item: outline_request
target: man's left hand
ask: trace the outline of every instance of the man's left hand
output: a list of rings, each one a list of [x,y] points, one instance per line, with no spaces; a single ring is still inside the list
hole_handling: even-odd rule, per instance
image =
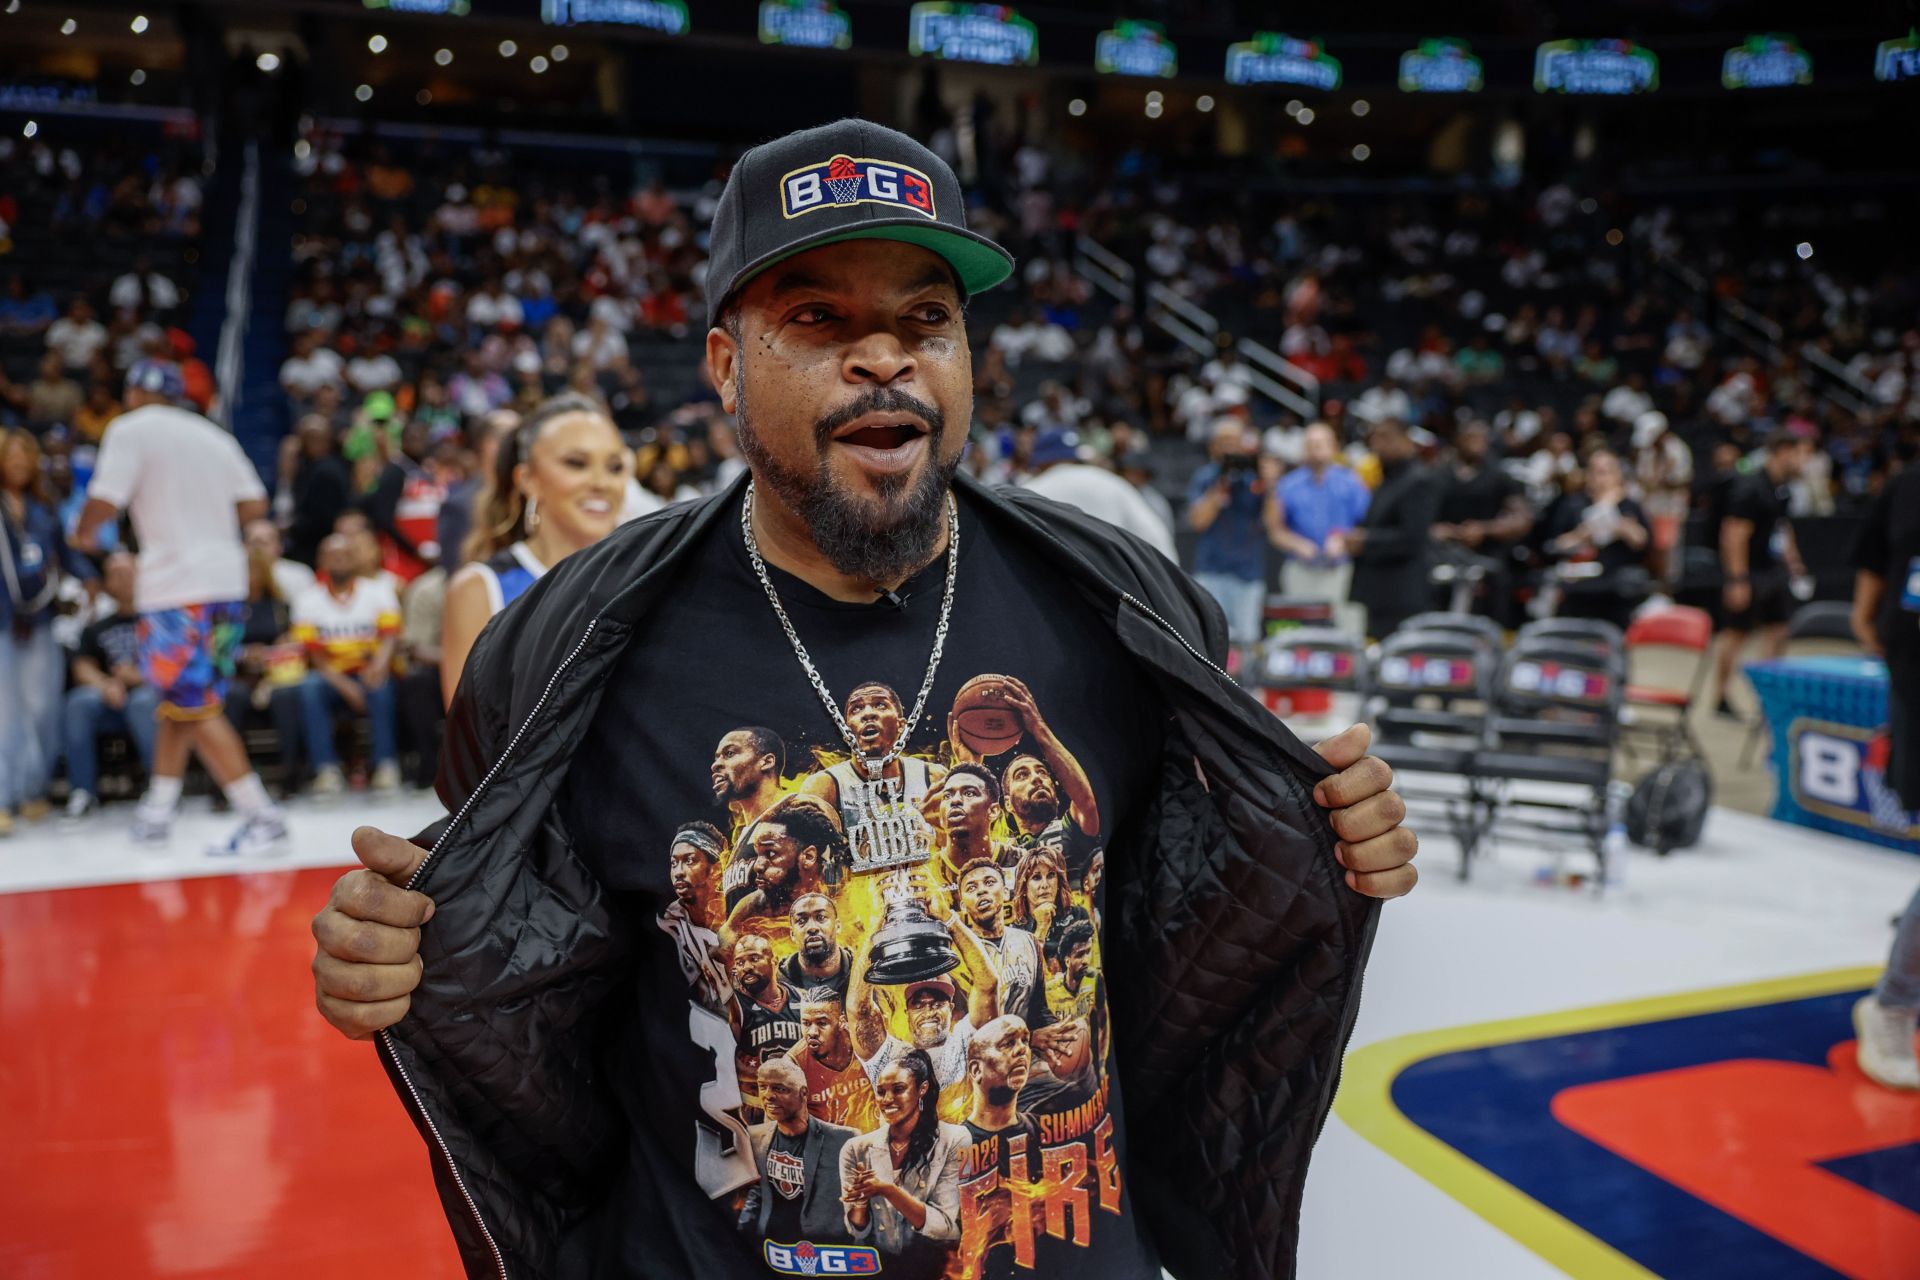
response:
[[[1417,881],[1417,870],[1412,864],[1419,843],[1413,831],[1401,825],[1407,815],[1404,801],[1392,790],[1392,771],[1383,760],[1365,754],[1371,738],[1369,726],[1358,724],[1316,746],[1317,752],[1339,772],[1317,784],[1313,800],[1327,810],[1330,822],[1339,840],[1334,853],[1346,870],[1346,882],[1357,892],[1385,900],[1409,893]]]

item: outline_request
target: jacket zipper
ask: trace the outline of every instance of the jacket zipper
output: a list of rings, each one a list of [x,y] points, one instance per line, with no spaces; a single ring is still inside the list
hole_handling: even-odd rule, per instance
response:
[[[410,890],[418,883],[428,864],[450,838],[488,786],[492,782],[544,707],[560,677],[585,648],[600,620],[597,616],[589,621],[579,641],[552,674],[534,707],[418,867],[405,887]],[[493,1257],[499,1280],[509,1280],[503,1255],[446,1143],[394,1049],[390,1028],[379,1033],[384,1046],[447,1165],[460,1192]]]
[[[1149,606],[1129,593],[1121,591],[1121,598],[1151,618],[1176,639],[1190,654],[1231,683],[1238,684],[1228,672],[1200,651],[1175,627]]]

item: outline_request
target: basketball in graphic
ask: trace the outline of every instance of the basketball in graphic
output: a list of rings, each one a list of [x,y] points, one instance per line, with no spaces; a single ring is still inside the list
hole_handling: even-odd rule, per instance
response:
[[[845,204],[854,201],[858,196],[861,183],[861,174],[854,160],[844,154],[831,158],[828,167],[827,181],[837,203]]]
[[[1021,717],[1005,705],[1010,689],[1005,676],[983,673],[964,684],[956,697],[953,714],[953,732],[960,744],[977,755],[991,757],[1009,750],[1020,741],[1025,731]]]

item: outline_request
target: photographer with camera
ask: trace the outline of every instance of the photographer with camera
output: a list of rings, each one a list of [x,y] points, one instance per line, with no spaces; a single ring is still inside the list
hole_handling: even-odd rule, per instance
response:
[[[1259,455],[1257,438],[1240,416],[1222,416],[1213,424],[1210,447],[1211,462],[1196,471],[1189,490],[1186,521],[1199,535],[1193,566],[1193,578],[1219,602],[1227,617],[1230,642],[1247,646],[1259,640],[1265,600],[1265,560],[1270,531],[1280,526],[1281,517],[1276,498],[1281,469],[1278,459]]]

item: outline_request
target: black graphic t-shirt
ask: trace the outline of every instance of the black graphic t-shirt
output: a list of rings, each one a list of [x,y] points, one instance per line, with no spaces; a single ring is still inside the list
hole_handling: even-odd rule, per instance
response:
[[[630,1123],[628,1174],[608,1211],[597,1274],[667,1280],[754,1280],[771,1275],[870,1274],[943,1280],[1157,1280],[1161,1270],[1132,1213],[1102,956],[1104,848],[1142,814],[1157,777],[1166,709],[1144,691],[1111,629],[1067,580],[994,531],[989,517],[961,498],[958,576],[950,633],[928,704],[901,757],[876,780],[851,754],[794,654],[750,567],[736,518],[722,520],[690,559],[671,599],[634,636],[566,780],[559,811],[583,856],[626,912],[642,948],[632,990],[612,1012],[612,1083]],[[796,628],[868,759],[889,752],[920,690],[939,617],[944,559],[901,588],[905,605],[837,603],[789,574],[769,570]],[[750,1137],[768,1124],[763,1089],[804,1085],[816,1127],[796,1150]],[[797,1166],[812,1185],[787,1198]]]

